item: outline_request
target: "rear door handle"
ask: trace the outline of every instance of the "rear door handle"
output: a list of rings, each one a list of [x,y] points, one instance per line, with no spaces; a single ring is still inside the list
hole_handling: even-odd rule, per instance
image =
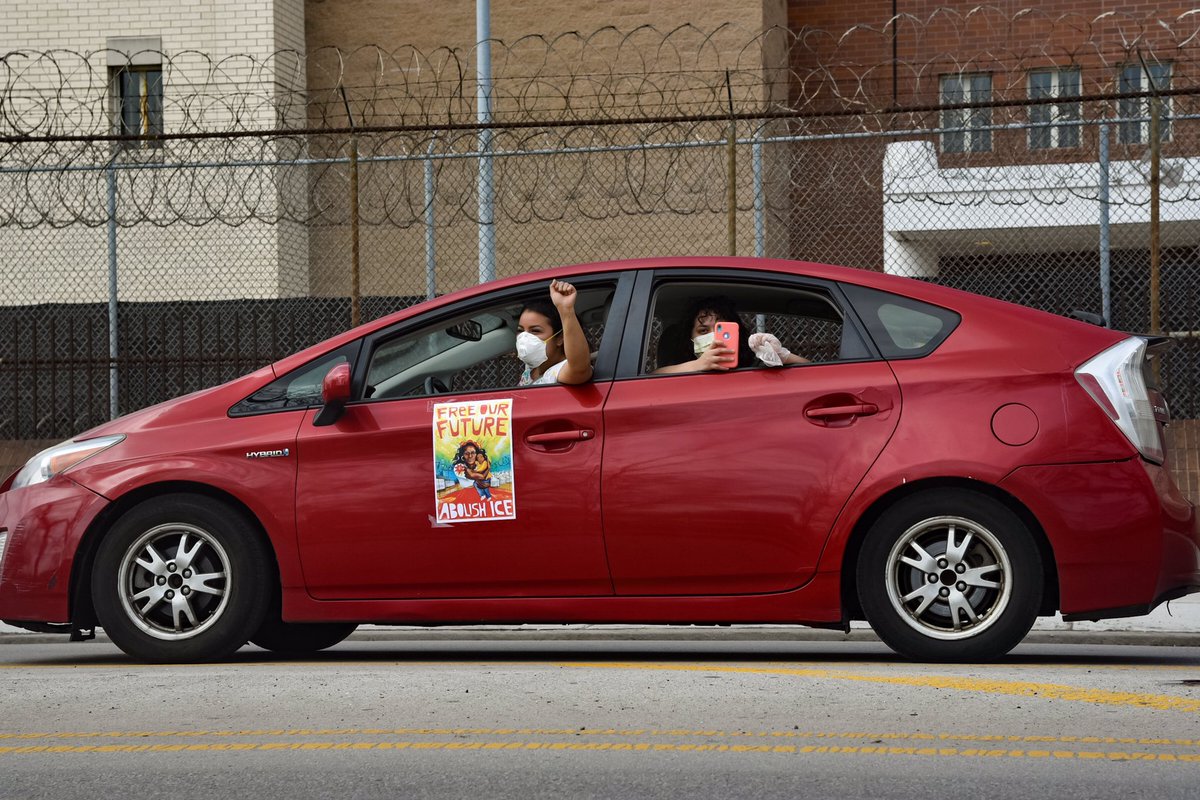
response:
[[[854,416],[867,416],[876,414],[879,410],[877,405],[868,403],[861,403],[848,405],[811,408],[804,412],[806,417],[810,419],[821,419],[833,417]]]
[[[575,430],[561,431],[527,435],[525,439],[527,443],[545,445],[594,439],[595,433],[592,429],[577,429]]]

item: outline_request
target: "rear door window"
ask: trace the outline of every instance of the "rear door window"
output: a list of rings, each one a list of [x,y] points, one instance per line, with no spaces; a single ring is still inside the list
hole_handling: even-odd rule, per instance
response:
[[[672,279],[663,280],[655,289],[640,371],[646,374],[694,359],[695,315],[701,306],[723,310],[724,316],[734,316],[745,334],[769,334],[791,357],[784,365],[818,364],[866,359],[872,357],[853,325],[848,325],[838,304],[822,287],[799,287],[794,284],[736,281]],[[767,366],[751,352],[742,351],[739,368],[759,368]]]

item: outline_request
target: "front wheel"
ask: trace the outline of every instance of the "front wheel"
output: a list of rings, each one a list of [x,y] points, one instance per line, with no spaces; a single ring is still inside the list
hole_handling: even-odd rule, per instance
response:
[[[259,534],[242,514],[222,503],[198,495],[176,494],[157,497],[132,508],[118,519],[101,544],[92,573],[92,595],[99,622],[112,641],[129,655],[151,662],[199,662],[223,659],[245,644],[262,623],[269,601],[270,572],[268,551]]]
[[[994,498],[971,490],[932,490],[905,498],[884,512],[868,531],[857,566],[857,589],[865,617],[882,640],[900,654],[920,661],[987,661],[1001,657],[1019,643],[1029,631],[1040,609],[1043,590],[1042,560],[1032,534],[1016,514]]]

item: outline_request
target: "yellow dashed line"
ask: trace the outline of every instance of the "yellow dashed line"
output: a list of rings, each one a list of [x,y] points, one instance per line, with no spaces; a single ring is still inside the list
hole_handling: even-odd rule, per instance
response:
[[[641,663],[596,663],[568,662],[559,666],[577,668],[751,674],[756,675],[781,675],[932,688],[1032,697],[1106,705],[1129,706],[1194,713],[1200,713],[1200,700],[1168,695],[1119,692],[1062,685],[944,676],[904,676],[878,675],[830,669],[736,667],[712,665],[649,664]]]
[[[820,755],[862,755],[985,758],[1079,759],[1117,761],[1140,761],[1200,764],[1200,753],[1192,754],[1142,752],[993,749],[942,747],[922,747],[823,745],[754,745],[624,742],[493,741],[487,742],[436,741],[349,742],[331,742],[206,743],[202,744],[114,745],[0,746],[0,755],[101,753],[107,754],[182,752],[315,751],[355,749],[360,750],[401,750],[572,751],[625,752],[646,753],[655,752]]]
[[[173,731],[44,732],[0,732],[0,740],[44,740],[146,738],[187,738],[354,736],[564,736],[580,737],[745,739],[913,741],[934,742],[978,742],[983,743],[1168,746],[1200,748],[1200,739],[1173,738],[1030,735],[952,733],[840,732],[802,731],[758,731],[707,729],[519,728],[367,728],[216,730]],[[346,749],[369,749],[374,746],[368,743],[346,743],[338,747]],[[48,753],[55,747],[70,749],[71,745],[47,746]]]
[[[132,669],[151,670],[211,669],[218,667],[241,669],[275,669],[318,668],[325,667],[338,669],[348,666],[360,666],[365,663],[380,667],[425,667],[429,666],[500,667],[545,666],[548,662],[540,660],[466,661],[447,661],[443,659],[428,659],[395,661],[329,660],[312,661],[270,661],[238,662],[226,664],[198,663],[191,664],[109,663],[30,663],[20,662],[0,664],[0,670],[84,670],[128,670]],[[1156,664],[1056,663],[1039,661],[1034,663],[1007,663],[1002,666],[1007,670],[1084,670],[1097,672],[1108,671],[1195,671],[1200,668],[1200,663]],[[859,666],[861,662],[852,661],[834,662],[824,661],[787,661],[798,667],[828,668],[832,665]],[[911,668],[912,663],[906,661],[872,662],[873,666],[891,669]]]

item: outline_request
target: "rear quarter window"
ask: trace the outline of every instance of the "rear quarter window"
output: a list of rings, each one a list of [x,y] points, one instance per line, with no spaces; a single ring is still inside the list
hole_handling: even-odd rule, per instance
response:
[[[889,359],[921,357],[933,352],[959,324],[961,317],[954,311],[903,296],[855,285],[843,285],[843,290],[852,303],[882,355]]]

